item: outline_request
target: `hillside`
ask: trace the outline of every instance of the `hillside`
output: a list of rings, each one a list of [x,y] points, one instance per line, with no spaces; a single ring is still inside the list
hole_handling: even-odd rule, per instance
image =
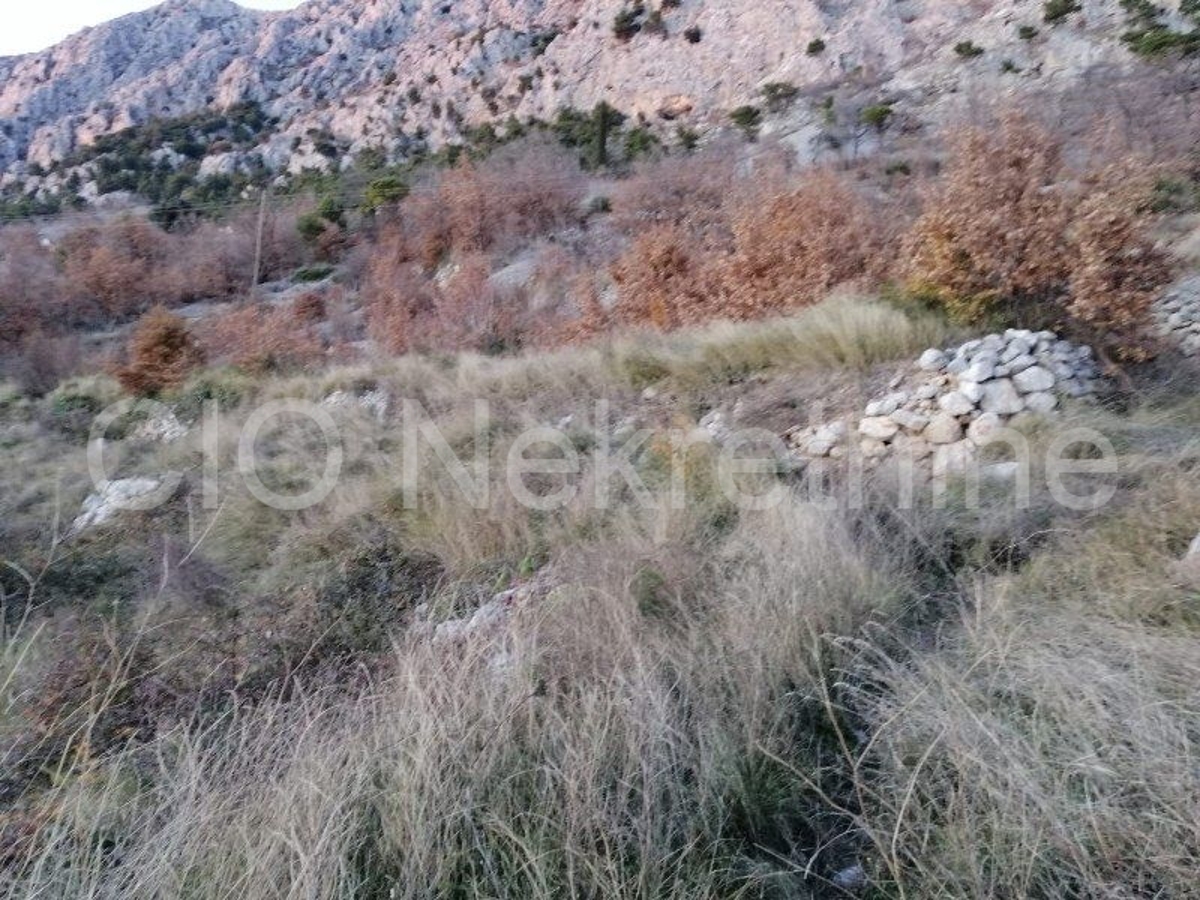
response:
[[[5,173],[0,208],[0,900],[295,900],[1200,900],[1200,116],[1200,2],[747,1],[313,0],[291,13],[252,13],[223,0],[173,0],[0,64]]]
[[[1138,57],[1121,39],[1136,14],[1117,0],[1088,0],[1059,14],[1041,0],[789,0],[768,5],[741,1],[682,0],[657,6],[618,0],[410,0],[406,2],[311,0],[290,13],[262,13],[243,9],[229,0],[170,0],[159,7],[87,30],[44,52],[0,60],[0,167],[8,171],[8,190],[59,191],[75,172],[85,184],[95,177],[91,170],[56,171],[44,182],[39,174],[106,135],[156,119],[172,120],[246,103],[259,104],[272,123],[234,153],[220,146],[205,149],[204,174],[229,173],[262,165],[274,173],[338,167],[370,147],[397,158],[467,140],[481,125],[510,130],[513,122],[548,121],[565,110],[591,110],[602,101],[672,141],[679,126],[702,131],[728,125],[731,110],[763,103],[763,86],[787,86],[767,106],[776,113],[767,130],[785,131],[804,155],[814,155],[828,123],[815,101],[838,91],[861,106],[886,100],[905,118],[908,130],[932,127],[987,97],[1067,91],[1098,74],[1130,68]],[[1152,25],[1166,33],[1185,35],[1195,24],[1186,16],[1150,5]],[[164,141],[167,162],[177,166],[179,148]]]

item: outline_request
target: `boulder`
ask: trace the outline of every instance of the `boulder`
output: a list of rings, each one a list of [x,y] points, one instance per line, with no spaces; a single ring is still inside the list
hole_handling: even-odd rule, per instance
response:
[[[970,400],[972,404],[978,404],[983,396],[983,388],[979,383],[970,380],[960,379],[957,390]]]
[[[70,530],[72,536],[92,527],[106,523],[124,510],[137,508],[137,501],[147,497],[159,489],[161,480],[153,478],[129,478],[107,481],[100,485],[98,491],[88,496],[83,503],[81,512],[74,521]]]
[[[860,443],[860,449],[863,456],[869,459],[877,459],[886,455],[888,451],[888,446],[883,441],[869,437],[865,437]]]
[[[994,376],[997,362],[994,356],[987,354],[981,354],[962,372],[962,379],[978,383],[987,381]]]
[[[917,461],[927,459],[934,451],[933,447],[925,438],[904,434],[900,434],[893,442],[892,446],[896,452]]]
[[[922,413],[903,408],[897,410],[891,414],[890,418],[905,430],[914,433],[919,433],[923,431],[929,423],[930,418]]]

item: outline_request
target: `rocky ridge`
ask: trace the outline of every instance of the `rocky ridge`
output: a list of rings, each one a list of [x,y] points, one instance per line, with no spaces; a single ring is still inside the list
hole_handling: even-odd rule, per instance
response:
[[[273,170],[334,167],[368,146],[402,154],[414,144],[441,145],[484,123],[548,119],[564,108],[590,109],[601,100],[666,135],[683,122],[696,127],[728,124],[729,111],[742,104],[764,104],[763,87],[786,84],[789,110],[767,120],[763,131],[783,133],[800,151],[816,152],[827,113],[815,101],[841,85],[864,105],[886,99],[925,122],[938,110],[1025,88],[1066,87],[1094,70],[1131,65],[1133,59],[1118,39],[1125,16],[1117,0],[1084,0],[1079,11],[1053,27],[1043,25],[1041,0],[784,0],[766,5],[740,0],[682,0],[668,4],[606,0],[312,0],[287,13],[249,11],[227,0],[168,0],[160,6],[89,29],[43,52],[0,59],[0,168],[39,187],[37,171],[102,136],[155,117],[170,117],[257,101],[279,124],[252,153]],[[246,157],[217,154],[204,171],[225,173],[247,164]],[[953,48],[966,39],[987,52],[965,61]],[[854,146],[872,139],[851,116]],[[1034,39],[1020,37],[1020,26],[1037,27]],[[338,154],[325,153],[330,137],[338,143]],[[631,28],[623,32],[616,24],[623,14]]]

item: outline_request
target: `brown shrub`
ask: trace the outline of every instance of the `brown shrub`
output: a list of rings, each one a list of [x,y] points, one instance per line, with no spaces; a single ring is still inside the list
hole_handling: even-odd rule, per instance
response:
[[[418,264],[400,262],[394,259],[380,261],[380,268],[387,271],[386,278],[373,279],[367,299],[368,334],[387,352],[468,350],[486,352],[510,350],[524,345],[536,324],[529,314],[525,291],[499,289],[491,283],[491,260],[485,253],[465,255],[457,264],[455,271],[439,285],[423,275]]]
[[[405,252],[405,236],[397,231],[390,231],[380,242],[369,269],[364,288],[368,334],[385,351],[396,354],[408,352],[413,347],[416,321],[432,312],[434,301],[434,289],[432,283],[422,274],[420,264],[407,259]]]
[[[302,324],[315,324],[323,321],[326,315],[326,305],[324,297],[316,291],[311,291],[303,294],[292,303],[292,310],[297,322]]]
[[[433,182],[415,188],[401,206],[399,227],[394,224],[387,231],[404,236],[402,255],[405,260],[417,259],[428,269],[434,268],[452,253],[507,252],[522,242],[578,220],[587,184],[575,161],[561,149],[541,141],[522,143],[503,148],[479,163],[466,158],[455,167],[439,175]]]
[[[155,307],[142,317],[134,329],[128,348],[128,363],[116,371],[117,378],[127,391],[141,395],[154,395],[180,386],[192,370],[203,362],[203,354],[194,341],[186,321],[161,307]]]
[[[1101,349],[1125,359],[1145,358],[1150,350],[1145,331],[1151,300],[1169,276],[1169,265],[1149,236],[1146,202],[1156,169],[1139,158],[1103,159],[1100,167],[1077,172],[1063,160],[1063,141],[1026,119],[1010,116],[996,129],[971,128],[957,134],[946,173],[908,238],[908,284],[915,293],[944,307],[956,319],[969,322],[1000,320],[1029,326],[1050,325],[1072,328]]]
[[[8,358],[2,370],[25,392],[34,396],[40,396],[50,392],[62,381],[80,372],[83,367],[83,355],[78,336],[53,336],[39,330],[26,335],[19,349]]]
[[[689,231],[679,225],[661,225],[649,229],[636,238],[628,250],[612,268],[611,273],[620,288],[620,298],[612,316],[616,324],[635,327],[646,326],[664,330],[673,329],[720,314],[723,286],[716,271],[708,264]]]
[[[839,284],[873,278],[882,272],[889,242],[887,209],[879,202],[873,208],[846,178],[826,169],[805,177],[794,189],[741,209],[733,221],[734,249],[723,276],[726,284],[725,315],[739,319],[753,318],[817,302]]]
[[[60,247],[67,290],[75,296],[92,305],[100,316],[123,318],[141,313],[161,301],[174,302],[175,296],[160,297],[159,293],[166,280],[162,277],[171,259],[171,242],[167,234],[145,220],[127,216],[109,224],[84,226],[67,235]]]
[[[875,276],[881,271],[889,236],[885,224],[887,216],[869,208],[865,200],[843,177],[825,170],[809,176],[791,189],[756,202],[740,204],[731,221],[733,252],[724,251],[719,239],[703,240],[687,223],[655,226],[639,235],[611,271],[622,292],[614,317],[618,324],[671,329],[715,318],[752,319],[817,302],[838,284]]]
[[[613,223],[623,231],[632,235],[654,225],[687,225],[702,230],[720,227],[728,221],[729,213],[727,206],[737,180],[736,157],[723,147],[699,152],[692,156],[657,159],[640,165],[634,174],[618,183],[611,196]]]
[[[997,128],[970,127],[953,136],[948,166],[907,240],[908,280],[914,290],[935,299],[959,320],[972,321],[1009,311],[1015,302],[1034,309],[1062,294],[1068,275],[1063,243],[1070,216],[1070,202],[1061,183],[1064,176],[1061,141],[1024,118],[1009,117]]]
[[[261,306],[248,306],[216,316],[203,334],[203,344],[212,360],[225,362],[250,373],[284,372],[307,368],[319,362],[324,356],[322,344],[310,324],[298,322],[293,310],[287,308],[273,309]]]
[[[10,227],[0,229],[0,350],[18,348],[27,335],[39,330],[49,330],[69,325],[70,306],[61,302],[63,286],[52,252],[43,246],[34,228]]]
[[[1127,190],[1102,190],[1087,197],[1077,210],[1069,237],[1069,297],[1067,311],[1090,335],[1092,342],[1102,346],[1109,345],[1119,357],[1130,360],[1146,359],[1150,354],[1151,344],[1146,327],[1152,302],[1169,279],[1171,267],[1167,258],[1148,237],[1144,216],[1138,212],[1138,197]]]

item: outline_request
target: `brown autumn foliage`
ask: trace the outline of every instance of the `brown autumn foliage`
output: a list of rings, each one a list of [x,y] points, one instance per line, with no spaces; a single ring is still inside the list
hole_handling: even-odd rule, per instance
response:
[[[651,227],[665,225],[688,226],[701,232],[721,228],[729,222],[729,200],[742,185],[737,170],[736,149],[726,144],[686,156],[660,158],[639,165],[632,175],[618,183],[611,194],[612,222],[620,231],[635,235]]]
[[[559,148],[543,142],[524,142],[500,149],[480,163],[468,157],[427,184],[415,189],[401,205],[397,223],[390,225],[387,233],[404,238],[396,248],[405,260],[418,260],[428,269],[433,269],[452,253],[468,254],[511,250],[524,241],[574,222],[579,219],[587,182],[572,157]]]
[[[191,371],[203,362],[204,355],[194,340],[186,321],[162,307],[155,307],[140,319],[133,331],[128,348],[128,362],[114,373],[122,385],[129,392],[140,395],[155,395],[180,386]]]
[[[73,335],[51,335],[39,329],[26,334],[16,350],[8,354],[0,367],[0,372],[10,378],[27,394],[39,396],[50,392],[64,380],[80,372],[84,365],[84,357],[79,338]]]
[[[720,314],[723,285],[718,269],[709,260],[703,248],[697,247],[690,231],[679,225],[660,225],[648,229],[637,237],[610,271],[620,290],[620,298],[612,315],[614,324],[668,330],[703,321]]]
[[[878,278],[884,270],[890,238],[886,215],[871,207],[846,178],[828,170],[807,176],[790,189],[739,205],[730,222],[732,249],[727,251],[720,239],[701,240],[687,223],[653,226],[638,236],[610,271],[622,292],[613,316],[618,324],[670,329],[715,318],[753,319],[808,305],[822,299],[833,287],[846,282]]]
[[[1009,117],[997,128],[968,127],[952,137],[948,165],[927,200],[924,211],[908,236],[904,256],[909,260],[907,276],[911,290],[935,300],[960,321],[974,321],[1007,311],[1011,316],[1013,303],[1036,307],[1062,294],[1068,277],[1064,238],[1070,219],[1070,203],[1063,186],[1062,141],[1024,118]]]
[[[803,177],[794,188],[751,205],[743,206],[733,220],[733,252],[725,264],[723,309],[730,318],[754,318],[817,302],[842,283],[877,280],[891,259],[888,209],[880,199],[870,204],[847,177],[829,170],[822,170]]]
[[[1065,311],[1089,333],[1094,343],[1111,346],[1117,357],[1132,361],[1144,359],[1151,355],[1152,344],[1146,328],[1152,303],[1170,276],[1171,268],[1168,258],[1148,237],[1144,215],[1139,212],[1138,199],[1130,190],[1099,190],[1083,200],[1075,214],[1069,239],[1069,298]]]
[[[389,353],[438,350],[468,350],[491,352],[523,346],[540,325],[530,312],[524,290],[499,288],[491,282],[491,260],[486,254],[476,253],[462,257],[454,270],[440,285],[425,277],[418,264],[387,262],[387,279],[372,279],[372,288],[367,298],[368,331],[373,339]]]
[[[171,258],[171,242],[167,234],[149,222],[130,216],[125,216],[112,223],[88,225],[73,231],[64,238],[60,247],[67,290],[93,309],[94,316],[117,319],[139,314],[160,302],[173,303],[176,297],[162,296],[165,282],[164,276]]]
[[[0,229],[0,350],[10,351],[20,345],[27,335],[69,323],[70,306],[62,301],[62,281],[52,252],[44,246],[34,228],[10,226]]]
[[[258,374],[299,370],[313,366],[324,358],[323,346],[311,323],[300,320],[294,309],[285,307],[273,308],[261,305],[252,305],[218,315],[209,323],[202,336],[202,343],[212,360],[226,363],[247,372]]]
[[[955,136],[948,168],[907,240],[908,288],[944,307],[956,320],[977,322],[1000,319],[1028,326],[1055,324],[1075,328],[1100,347],[1126,359],[1144,358],[1149,353],[1145,327],[1150,306],[1157,290],[1168,280],[1170,267],[1149,236],[1149,216],[1145,208],[1153,168],[1135,157],[1106,162],[1102,168],[1077,172],[1064,161],[1062,140],[1027,119],[1010,115],[997,129],[970,128]]]

